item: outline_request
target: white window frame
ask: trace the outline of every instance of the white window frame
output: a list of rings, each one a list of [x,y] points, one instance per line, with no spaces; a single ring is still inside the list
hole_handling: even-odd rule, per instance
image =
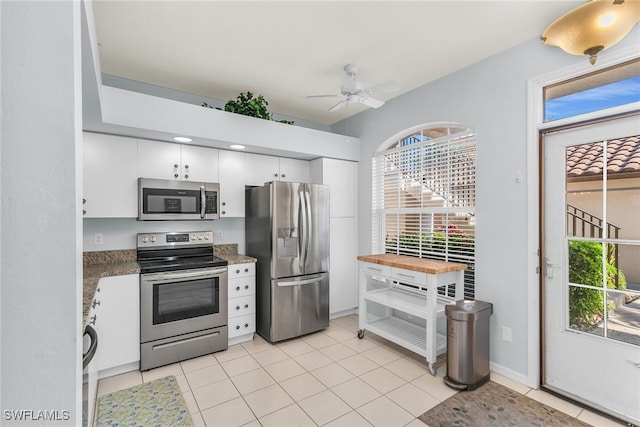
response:
[[[460,190],[455,187],[450,168],[457,165],[451,162],[448,147],[455,147],[458,141],[464,140],[466,144],[472,143],[474,158],[477,141],[475,131],[472,127],[452,122],[438,122],[418,125],[404,130],[391,137],[378,147],[372,159],[372,244],[374,253],[384,253],[390,251],[386,239],[389,230],[385,230],[387,216],[397,215],[399,224],[403,215],[414,214],[445,217],[445,245],[444,260],[449,260],[450,256],[454,257],[453,261],[464,262],[473,267],[475,263],[475,229],[472,237],[473,249],[465,254],[466,249],[461,245],[455,249],[451,248],[451,255],[449,245],[453,241],[449,232],[449,218],[454,218],[462,214],[475,216],[475,161],[473,165],[473,186],[468,188],[468,193],[459,199]],[[386,156],[401,156],[404,151],[417,150],[421,154],[435,144],[447,147],[446,165],[447,169],[444,194],[458,193],[454,198],[445,197],[445,206],[436,206],[427,202],[421,198],[419,206],[388,207],[384,206],[384,160]],[[435,128],[459,129],[459,131],[436,138],[413,143],[408,146],[389,148],[401,141]],[[431,253],[420,245],[414,251],[398,245],[395,252],[420,257],[438,256],[441,252],[436,250],[437,254]],[[434,158],[416,157],[411,153],[412,158],[409,163],[403,162],[404,166],[410,168],[415,164],[418,169],[425,169]],[[472,297],[474,292],[474,279],[465,284],[467,297]],[[420,236],[422,242],[423,230],[421,222],[415,232]],[[436,234],[433,230],[424,230],[424,235],[432,237]],[[453,198],[463,206],[449,205]],[[398,188],[405,183],[399,175]],[[398,191],[398,201],[404,192]],[[470,176],[465,168],[466,177]]]

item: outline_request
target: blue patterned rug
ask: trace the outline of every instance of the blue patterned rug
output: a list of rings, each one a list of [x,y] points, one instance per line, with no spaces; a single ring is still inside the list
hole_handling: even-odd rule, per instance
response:
[[[169,376],[163,378],[105,395],[98,399],[98,411],[97,426],[102,427],[110,426],[115,427],[127,426],[134,427],[149,427],[153,426],[162,427],[192,427],[193,423],[185,402],[175,377]]]

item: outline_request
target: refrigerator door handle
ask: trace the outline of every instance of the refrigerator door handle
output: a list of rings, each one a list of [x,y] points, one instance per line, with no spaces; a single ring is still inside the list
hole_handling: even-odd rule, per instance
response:
[[[300,249],[299,260],[299,264],[303,272],[304,270],[306,255],[306,251],[307,247],[305,242],[307,237],[306,210],[306,201],[304,195],[304,191],[301,189],[299,193],[299,201],[300,205],[299,212],[300,224],[300,228],[298,236],[299,245]]]
[[[307,261],[308,256],[312,230],[313,230],[312,218],[311,205],[310,194],[307,186],[305,183],[305,189],[304,193],[306,206],[305,211],[307,218],[305,226],[305,258],[304,256],[305,272],[308,259]]]
[[[279,281],[277,282],[277,286],[282,287],[288,287],[302,285],[306,285],[316,283],[321,280],[322,280],[324,276],[322,275],[317,275],[310,278],[299,280],[295,279],[291,280],[285,280]]]

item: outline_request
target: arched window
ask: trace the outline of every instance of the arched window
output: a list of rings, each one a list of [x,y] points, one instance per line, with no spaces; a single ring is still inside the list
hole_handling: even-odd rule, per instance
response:
[[[465,298],[474,298],[475,236],[475,189],[476,137],[474,131],[468,127],[452,123],[437,123],[411,128],[392,138],[382,145],[373,159],[372,172],[373,192],[373,253],[388,253],[466,263],[468,267],[465,273]]]

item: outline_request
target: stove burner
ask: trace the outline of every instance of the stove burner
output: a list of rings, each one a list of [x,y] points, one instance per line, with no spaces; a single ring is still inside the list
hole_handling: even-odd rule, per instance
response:
[[[148,273],[226,266],[229,262],[213,255],[213,232],[189,232],[179,233],[173,232],[171,233],[142,233],[138,234],[137,260],[143,274]]]

